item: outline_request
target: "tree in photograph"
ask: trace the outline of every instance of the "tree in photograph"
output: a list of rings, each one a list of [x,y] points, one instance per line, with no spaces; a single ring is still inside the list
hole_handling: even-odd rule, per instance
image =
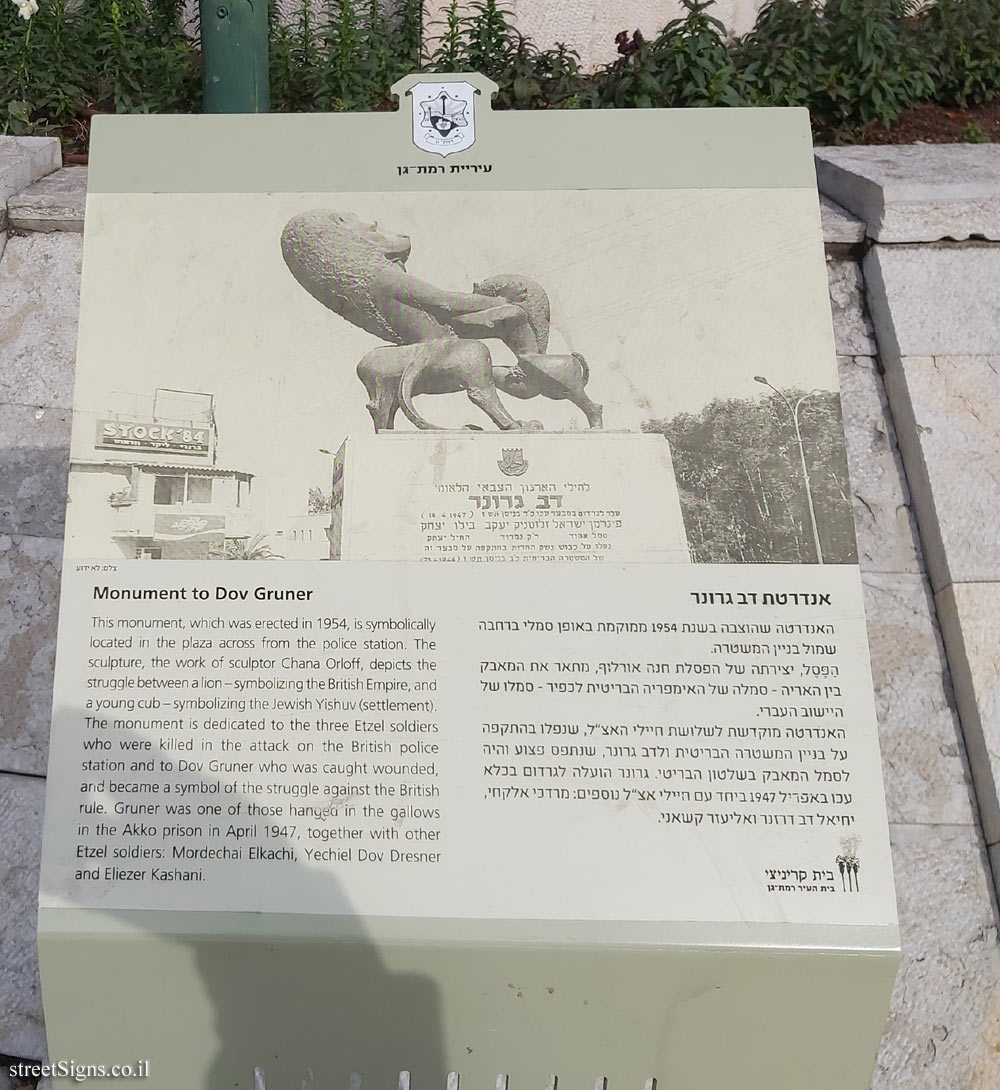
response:
[[[308,490],[307,513],[310,515],[326,513],[331,511],[333,506],[333,498],[332,493],[326,492],[319,486],[313,486]]]
[[[653,419],[642,424],[644,431],[662,434],[669,440],[692,559],[697,562],[757,563],[856,563],[856,548],[839,395],[833,391],[810,391],[788,388],[761,399],[714,399],[698,415],[683,413],[669,419]],[[809,499],[815,519],[815,537]],[[816,536],[821,549],[817,558]]]

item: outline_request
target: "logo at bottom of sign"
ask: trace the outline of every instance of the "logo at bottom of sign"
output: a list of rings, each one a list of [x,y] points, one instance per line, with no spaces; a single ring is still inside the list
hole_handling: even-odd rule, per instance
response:
[[[413,116],[413,142],[420,149],[445,156],[468,149],[475,141],[475,104],[476,88],[464,81],[440,83],[419,83],[410,88]]]

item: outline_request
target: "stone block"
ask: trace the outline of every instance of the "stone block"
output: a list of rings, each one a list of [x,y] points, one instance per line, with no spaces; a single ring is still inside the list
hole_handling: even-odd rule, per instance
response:
[[[71,409],[80,292],[82,237],[74,234],[35,234],[11,238],[0,266],[0,403]]]
[[[964,240],[973,237],[1000,240],[1000,145],[922,145],[833,147],[816,149],[815,157],[820,191],[866,222],[868,236],[880,242],[931,242],[944,239]]]
[[[61,168],[62,164],[61,143],[57,137],[47,136],[0,136],[0,154],[10,147],[17,153],[26,155],[31,163],[34,179],[40,178]]]
[[[1000,807],[998,785],[1000,781],[1000,653],[1000,583],[951,584],[937,595],[938,613],[948,652],[956,701],[960,713],[979,805],[984,835],[989,846],[1000,842]]]
[[[864,241],[866,230],[865,223],[822,194],[820,200],[820,209],[824,243],[829,244],[843,244],[854,245]]]
[[[24,137],[0,136],[0,205],[5,206],[10,197],[61,166],[61,145],[56,137]]]
[[[61,562],[62,541],[53,539],[0,535],[0,771],[44,775],[46,770]]]
[[[0,450],[0,534],[20,534],[44,537],[62,537],[65,512],[70,428],[70,413],[64,410],[0,404],[0,435],[4,436]]]
[[[48,232],[61,231],[82,233],[86,198],[88,168],[84,166],[69,166],[39,180],[8,201],[8,216],[11,227],[19,230]]]
[[[944,678],[946,665],[929,588],[921,575],[866,574],[864,578],[866,613],[889,822],[912,824],[968,824],[973,822],[973,808],[961,730]]]
[[[0,1053],[27,1059],[40,1059],[47,1055],[35,942],[39,863],[45,781],[40,778],[0,773],[0,827],[5,831],[0,838],[0,967]]]
[[[981,841],[974,826],[895,825],[890,827],[904,957],[896,981],[887,1028],[880,1048],[872,1084],[873,1090],[983,1090],[1000,1085],[1000,965],[993,900]]]
[[[844,425],[853,497],[859,561],[863,571],[919,573],[922,569],[920,545],[884,387],[874,359],[864,356],[838,358]]]
[[[865,257],[863,269],[868,304],[881,357],[886,366],[895,359],[908,356],[999,354],[1000,342],[1000,246],[973,244],[962,246],[943,244],[935,246],[874,246]]]
[[[827,270],[837,354],[844,356],[876,356],[877,352],[872,325],[865,308],[863,283],[860,263],[852,260],[827,257]]]
[[[944,355],[911,357],[887,362],[885,381],[919,525],[927,565],[935,592],[951,582],[1000,581],[1000,535],[997,531],[997,517],[1000,510],[1000,355],[963,357]]]

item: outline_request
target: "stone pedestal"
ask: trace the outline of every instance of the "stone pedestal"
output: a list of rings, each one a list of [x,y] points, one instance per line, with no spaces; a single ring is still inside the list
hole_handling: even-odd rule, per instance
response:
[[[347,560],[415,560],[487,563],[513,561],[630,562],[689,563],[689,554],[668,444],[662,436],[624,433],[463,433],[389,433],[346,440],[338,453],[334,471],[334,509],[330,529],[332,557]]]

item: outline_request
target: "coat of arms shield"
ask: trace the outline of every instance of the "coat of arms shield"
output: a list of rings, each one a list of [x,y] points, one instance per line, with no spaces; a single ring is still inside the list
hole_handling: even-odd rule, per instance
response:
[[[528,469],[528,463],[524,456],[522,448],[502,449],[502,459],[497,462],[498,467],[505,476],[520,476]]]
[[[413,127],[413,142],[420,149],[445,156],[471,147],[475,140],[475,97],[478,91],[471,84],[463,81],[442,83],[418,83],[411,88]]]

